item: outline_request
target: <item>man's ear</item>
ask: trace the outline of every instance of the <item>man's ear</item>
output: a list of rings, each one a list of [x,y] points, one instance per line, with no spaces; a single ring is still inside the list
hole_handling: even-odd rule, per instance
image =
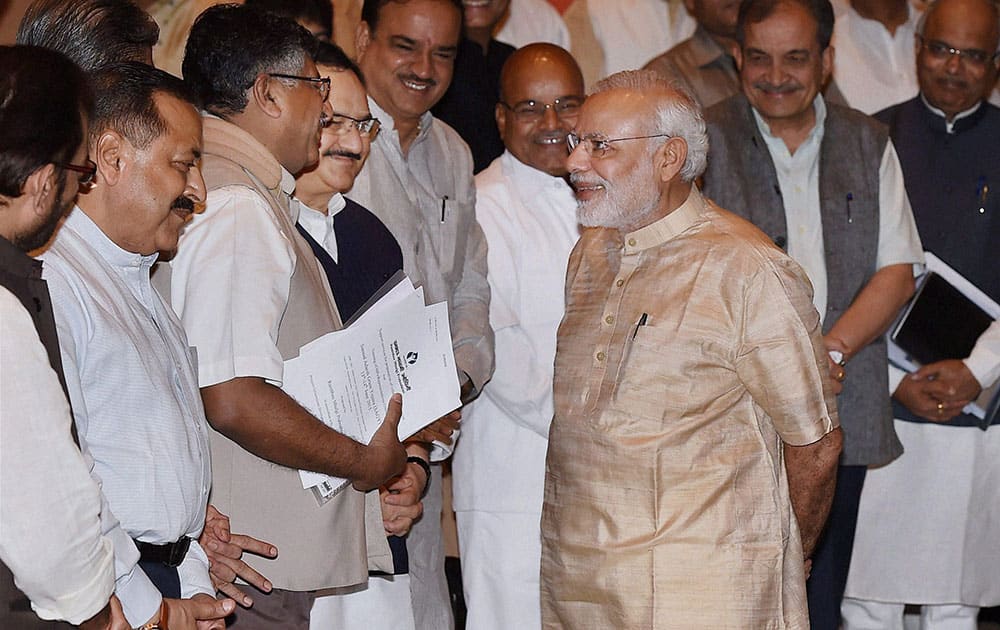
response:
[[[823,85],[826,85],[830,78],[834,67],[835,51],[834,46],[831,44],[821,53],[822,57],[822,73]]]
[[[672,137],[659,148],[654,156],[654,163],[660,183],[666,183],[675,180],[686,162],[688,149],[685,139],[677,137]]]
[[[732,48],[733,57],[737,68],[738,73],[742,73],[743,59],[742,50],[741,46],[738,44]]]
[[[273,88],[277,84],[277,80],[265,74],[260,74],[256,78],[250,89],[248,97],[248,106],[252,100],[252,103],[267,116],[273,118],[279,118],[282,112],[282,94]]]
[[[48,216],[52,206],[51,195],[56,192],[58,175],[55,164],[49,163],[38,168],[28,176],[22,188],[22,194],[27,202],[26,209],[32,214],[38,216]]]
[[[355,46],[357,61],[360,62],[366,52],[371,41],[372,35],[371,30],[367,22],[361,20],[358,24],[355,30]]]
[[[496,124],[500,135],[503,136],[506,122],[506,118],[507,112],[505,107],[498,102],[495,107],[495,112],[494,112]]]
[[[124,167],[132,152],[132,145],[121,134],[114,130],[109,129],[100,133],[91,143],[91,158],[97,165],[98,184],[102,183],[112,186],[116,185],[122,176]]]

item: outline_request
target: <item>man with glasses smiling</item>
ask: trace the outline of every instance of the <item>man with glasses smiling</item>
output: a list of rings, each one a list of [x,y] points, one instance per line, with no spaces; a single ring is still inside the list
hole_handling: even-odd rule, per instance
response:
[[[928,363],[912,376],[889,368],[896,430],[905,450],[895,462],[868,472],[860,502],[857,537],[842,609],[845,630],[900,628],[905,604],[921,605],[921,630],[975,630],[979,607],[1000,605],[1000,583],[995,574],[1000,560],[1000,428],[997,420],[983,431],[978,428],[979,419],[963,411],[963,406],[1000,377],[1000,323],[995,323],[980,336],[968,357]],[[920,95],[875,115],[887,124],[896,147],[924,246],[995,301],[1000,303],[1000,267],[996,259],[1000,238],[1000,110],[985,101],[997,78],[1000,11],[990,0],[939,0],[928,8],[918,28],[916,64]]]
[[[569,254],[579,235],[572,192],[567,182],[565,138],[577,120],[584,93],[582,74],[569,52],[550,44],[532,44],[513,52],[500,73],[501,103],[494,106],[494,117],[507,151],[476,177],[476,215],[487,239],[490,289],[490,322],[496,334],[497,364],[492,381],[467,409],[462,441],[454,456],[453,493],[461,552],[464,593],[468,611],[466,626],[470,630],[497,628],[538,629],[541,625],[538,578],[540,553],[539,530],[548,428],[552,409],[551,384],[556,331],[562,316],[565,273]]]
[[[209,8],[196,21],[189,36],[183,67],[184,78],[200,95],[205,111],[204,170],[208,192],[205,211],[190,222],[163,284],[198,354],[200,387],[207,417],[212,426],[213,503],[229,516],[234,529],[273,543],[279,552],[276,560],[254,558],[248,562],[274,584],[271,592],[255,596],[252,609],[238,611],[234,628],[307,628],[315,591],[365,583],[369,568],[393,570],[376,495],[364,495],[404,470],[407,455],[395,436],[401,405],[394,396],[385,422],[369,445],[360,444],[327,427],[281,390],[284,360],[297,356],[302,346],[342,326],[340,315],[312,249],[295,227],[297,206],[289,203],[295,174],[318,161],[322,128],[330,121],[329,78],[319,76],[314,60],[315,42],[306,30],[289,20],[243,6],[226,5]],[[300,484],[298,468],[348,478],[354,482],[322,506]]]
[[[599,82],[583,105],[569,142],[568,168],[578,204],[577,217],[584,230],[571,255],[566,278],[566,314],[559,328],[555,358],[554,415],[549,435],[542,520],[541,600],[543,628],[583,630],[613,628],[683,629],[806,628],[804,541],[818,531],[829,508],[841,436],[816,312],[804,272],[757,229],[703,197],[694,183],[705,167],[708,142],[700,109],[694,99],[649,70],[621,72]]]

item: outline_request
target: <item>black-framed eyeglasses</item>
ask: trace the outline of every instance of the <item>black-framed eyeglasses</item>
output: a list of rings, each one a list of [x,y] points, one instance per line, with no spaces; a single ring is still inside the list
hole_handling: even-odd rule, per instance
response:
[[[949,59],[953,56],[957,56],[960,60],[976,67],[984,67],[988,62],[996,63],[1000,58],[1000,52],[990,53],[980,49],[961,49],[955,48],[944,42],[937,40],[930,40],[926,39],[921,35],[917,35],[922,47],[934,58],[939,61],[945,61]]]
[[[88,158],[85,165],[78,165],[66,162],[54,162],[53,164],[61,168],[79,173],[79,185],[86,186],[94,182],[97,170],[97,164]]]
[[[280,73],[268,73],[268,76],[276,78],[303,81],[308,82],[313,84],[319,92],[324,102],[328,99],[331,89],[331,82],[329,77],[311,77]]]
[[[380,130],[381,122],[376,118],[371,116],[361,119],[355,118],[345,114],[334,112],[329,119],[327,126],[335,135],[343,135],[349,132],[352,127],[358,131],[361,136],[374,139]]]
[[[548,103],[532,100],[521,101],[512,105],[500,100],[500,105],[513,112],[518,119],[525,122],[537,121],[543,117],[547,109],[552,108],[558,118],[577,115],[585,99],[580,96],[565,96]]]
[[[607,139],[602,137],[598,134],[589,134],[582,137],[571,131],[566,138],[566,142],[568,150],[571,154],[579,145],[583,144],[586,151],[592,156],[605,157],[612,148],[612,143],[633,140],[657,138],[664,137],[668,138],[673,137],[669,134],[657,134]]]

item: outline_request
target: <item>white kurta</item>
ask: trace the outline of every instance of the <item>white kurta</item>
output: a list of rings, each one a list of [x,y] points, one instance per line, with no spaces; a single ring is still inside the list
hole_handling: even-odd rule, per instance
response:
[[[548,42],[569,49],[570,45],[570,38],[568,30],[558,11],[547,0],[511,0],[508,15],[495,34],[495,39],[518,48],[537,42]]]
[[[540,560],[539,525],[544,485],[544,467],[548,430],[553,411],[552,381],[557,329],[563,315],[565,273],[570,251],[579,237],[574,197],[566,181],[523,164],[507,151],[476,177],[477,198],[476,213],[488,243],[488,278],[491,290],[490,322],[495,332],[497,365],[493,378],[480,397],[465,410],[463,438],[454,456],[454,503],[459,528],[465,595],[469,613],[467,623],[470,630],[495,627],[528,629],[540,627],[538,569]]]
[[[890,106],[913,98],[918,92],[914,54],[914,38],[921,11],[910,5],[908,19],[892,34],[878,21],[864,18],[849,6],[842,14],[837,16],[833,38],[835,57],[833,79],[850,106],[870,115]]]

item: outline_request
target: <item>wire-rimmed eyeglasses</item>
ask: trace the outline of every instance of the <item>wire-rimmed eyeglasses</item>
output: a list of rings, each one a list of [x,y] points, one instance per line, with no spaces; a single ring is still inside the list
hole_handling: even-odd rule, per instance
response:
[[[592,156],[605,157],[612,148],[612,143],[632,140],[647,139],[665,137],[673,137],[669,134],[656,134],[608,139],[602,137],[598,134],[589,134],[582,137],[571,131],[566,138],[566,142],[568,150],[571,154],[579,145],[583,144],[586,151]]]
[[[267,73],[270,77],[308,82],[313,84],[319,92],[324,102],[328,99],[331,89],[331,82],[329,77],[311,77],[280,73]]]
[[[531,122],[539,120],[544,116],[547,109],[551,108],[558,118],[573,116],[577,115],[584,101],[584,97],[571,95],[556,99],[551,103],[545,103],[531,99],[518,102],[512,105],[502,101],[498,103],[515,114],[518,119],[525,122]]]
[[[327,123],[327,128],[331,130],[335,135],[345,135],[352,127],[357,130],[362,137],[374,139],[380,130],[381,123],[377,118],[370,116],[360,119],[342,113],[334,112]]]

